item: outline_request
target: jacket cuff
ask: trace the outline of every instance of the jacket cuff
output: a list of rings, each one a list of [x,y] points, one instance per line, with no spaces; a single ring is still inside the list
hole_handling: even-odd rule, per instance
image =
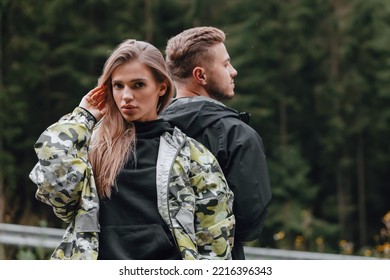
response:
[[[96,118],[92,115],[89,111],[82,107],[76,107],[72,113],[74,119],[76,119],[81,122],[85,124],[90,131],[92,131],[94,127],[97,122]]]

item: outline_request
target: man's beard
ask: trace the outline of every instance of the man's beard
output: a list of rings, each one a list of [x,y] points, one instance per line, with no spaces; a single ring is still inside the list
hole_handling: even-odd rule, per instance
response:
[[[216,80],[210,79],[205,87],[206,90],[210,97],[216,100],[220,101],[224,101],[232,99],[234,97],[225,93],[225,91],[220,87],[219,86],[217,82],[214,81]]]

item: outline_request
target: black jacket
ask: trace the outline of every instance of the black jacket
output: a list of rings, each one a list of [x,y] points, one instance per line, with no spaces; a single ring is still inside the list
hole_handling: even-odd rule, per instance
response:
[[[189,136],[204,144],[216,157],[226,177],[227,181],[235,196],[233,209],[236,219],[235,248],[233,254],[233,259],[244,259],[243,242],[253,241],[258,238],[264,225],[264,221],[271,198],[271,191],[265,153],[262,140],[258,133],[242,120],[249,121],[249,117],[212,99],[205,97],[186,98],[174,99],[170,105],[159,115],[179,128]]]

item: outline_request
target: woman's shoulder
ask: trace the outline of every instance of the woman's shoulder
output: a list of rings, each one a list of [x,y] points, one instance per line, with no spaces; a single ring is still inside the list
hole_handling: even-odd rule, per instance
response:
[[[199,142],[193,138],[190,137],[179,128],[176,126],[174,126],[172,132],[170,133],[166,133],[162,136],[167,140],[172,141],[172,140],[181,146],[186,143],[190,144],[201,145],[203,145]]]
[[[200,154],[207,155],[211,154],[211,152],[201,143],[195,139],[190,137],[184,133],[181,129],[175,126],[173,129],[172,133],[164,133],[162,136],[169,145],[178,149],[180,149],[183,151],[188,151],[184,153],[190,156],[195,156],[193,155],[199,156]]]

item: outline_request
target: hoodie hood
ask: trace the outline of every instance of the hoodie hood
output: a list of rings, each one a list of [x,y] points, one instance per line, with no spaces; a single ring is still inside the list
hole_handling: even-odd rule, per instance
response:
[[[196,138],[203,130],[211,125],[215,122],[220,120],[223,118],[235,118],[249,121],[249,113],[241,113],[233,109],[226,106],[220,102],[207,97],[199,96],[200,97],[186,98],[178,98],[173,100],[168,107],[164,109],[160,116],[175,126],[186,132],[189,137]]]

